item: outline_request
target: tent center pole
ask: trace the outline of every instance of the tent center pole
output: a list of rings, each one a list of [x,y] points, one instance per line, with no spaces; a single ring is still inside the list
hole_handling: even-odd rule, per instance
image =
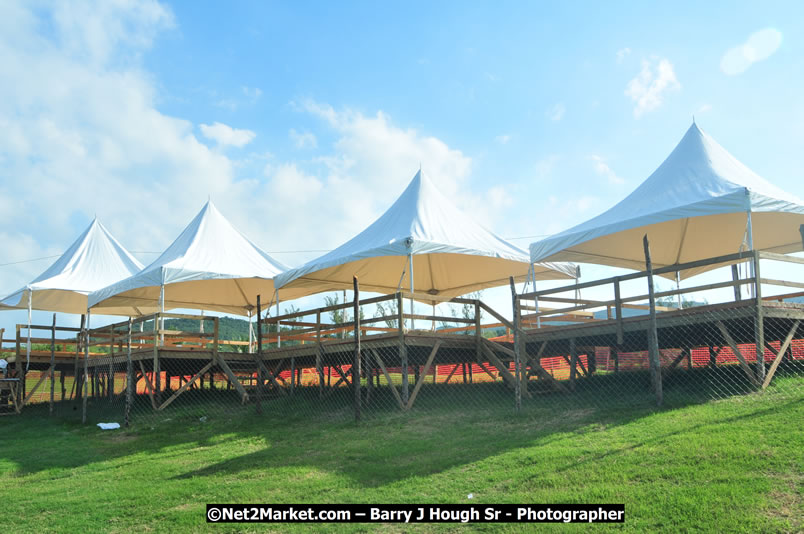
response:
[[[414,315],[414,300],[413,296],[414,290],[414,280],[413,263],[412,252],[409,256],[409,262],[410,284],[410,290],[411,294],[410,303],[411,325],[411,330],[415,330],[415,320],[412,316]]]

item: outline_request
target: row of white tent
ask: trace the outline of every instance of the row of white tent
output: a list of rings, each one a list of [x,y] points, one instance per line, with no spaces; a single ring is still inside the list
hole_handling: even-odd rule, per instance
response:
[[[96,219],[63,256],[34,281],[0,301],[0,307],[83,313],[89,308],[101,314],[136,316],[175,308],[198,309],[251,316],[259,294],[267,305],[281,296],[284,302],[319,292],[351,288],[352,276],[358,276],[362,290],[385,293],[406,289],[443,298],[506,284],[512,275],[517,281],[575,278],[577,269],[570,261],[643,269],[642,234],[650,234],[654,266],[667,266],[752,249],[788,253],[803,250],[799,228],[804,222],[804,203],[753,173],[693,123],[677,147],[657,170],[629,196],[603,214],[530,246],[530,255],[479,225],[473,218],[455,207],[420,169],[398,200],[376,221],[352,239],[332,251],[297,268],[288,269],[245,238],[209,201],[182,233],[154,262],[143,268]],[[680,274],[682,278],[701,272],[692,270]]]

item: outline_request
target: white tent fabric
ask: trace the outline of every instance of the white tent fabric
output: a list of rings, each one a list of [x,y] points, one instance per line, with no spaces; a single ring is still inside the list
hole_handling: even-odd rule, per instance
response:
[[[745,166],[693,123],[679,144],[655,172],[627,197],[606,212],[579,225],[530,245],[531,261],[568,261],[592,263],[641,270],[645,268],[642,235],[649,234],[653,267],[661,267],[729,254],[750,248],[781,253],[788,253],[803,250],[799,226],[804,223],[804,202],[771,184]],[[707,266],[679,273],[684,279],[717,266]]]
[[[30,283],[0,301],[0,308],[27,309],[30,297],[30,309],[77,314],[81,314],[87,312],[88,296],[91,292],[128,277],[142,269],[142,265],[120,244],[96,218],[63,255],[44,272]],[[127,310],[109,308],[103,313],[114,314],[127,314]]]
[[[311,293],[352,288],[352,276],[357,275],[362,290],[387,294],[410,288],[410,264],[412,259],[414,291],[447,298],[508,283],[509,275],[521,282],[528,274],[530,262],[527,253],[490,232],[457,208],[442,194],[428,177],[420,170],[403,193],[389,209],[365,230],[336,249],[295,269],[284,272],[275,279],[280,289],[306,289]],[[540,264],[535,267],[536,280],[574,278],[576,270],[573,264]]]
[[[211,203],[207,202],[205,206],[172,244],[151,264],[137,274],[90,294],[89,304],[93,312],[106,313],[107,308],[129,307],[132,315],[137,315],[143,306],[153,307],[160,301],[160,294],[164,289],[164,310],[183,308],[247,315],[256,310],[256,297],[260,294],[267,309],[274,295],[273,277],[287,268],[261,250],[238,231]],[[287,298],[296,298],[291,291]]]

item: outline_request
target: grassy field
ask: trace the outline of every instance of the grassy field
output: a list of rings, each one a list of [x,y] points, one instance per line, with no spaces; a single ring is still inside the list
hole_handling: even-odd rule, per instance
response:
[[[374,416],[359,424],[324,418],[255,416],[252,409],[199,421],[197,415],[179,411],[142,419],[130,429],[106,432],[59,418],[49,419],[43,406],[18,417],[0,418],[0,486],[3,497],[0,525],[8,532],[81,531],[313,531],[322,528],[296,525],[206,525],[203,510],[207,502],[288,503],[466,503],[471,492],[475,503],[626,503],[626,525],[596,525],[594,529],[631,531],[798,532],[804,528],[804,430],[804,379],[787,377],[764,395],[739,396],[717,402],[677,403],[659,411],[645,404],[637,407],[602,403],[589,407],[531,409],[519,416],[497,409],[465,411],[459,403],[407,415],[392,413]],[[442,532],[459,531],[586,530],[586,525],[365,525],[329,525],[336,531]]]

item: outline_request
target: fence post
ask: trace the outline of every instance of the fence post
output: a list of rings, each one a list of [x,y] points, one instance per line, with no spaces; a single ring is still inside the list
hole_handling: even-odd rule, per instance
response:
[[[128,427],[130,423],[130,413],[133,400],[133,365],[131,357],[132,324],[132,319],[129,316],[127,334],[126,359],[126,399],[124,415],[124,422],[126,427]]]
[[[661,407],[663,400],[662,381],[659,354],[657,327],[652,265],[648,238],[647,233],[643,238],[643,243],[646,265],[646,270],[648,283],[650,318],[650,323],[648,333],[648,348],[651,376],[656,398],[657,405]]]
[[[513,319],[514,353],[515,375],[515,409],[518,414],[521,410],[521,388],[522,384],[521,367],[521,346],[522,342],[520,334],[521,321],[520,318],[520,309],[513,277],[509,277],[510,288],[512,297]]]
[[[55,380],[55,338],[56,316],[54,312],[53,317],[51,333],[51,355],[49,375],[50,381],[50,392],[49,413],[52,417],[54,410]]]
[[[256,306],[257,304],[257,352],[256,350],[257,366],[256,372],[257,376],[257,382],[255,403],[256,413],[261,415],[262,411],[261,402],[262,398],[264,379],[262,372],[262,337],[261,314],[261,296],[257,294]]]
[[[111,404],[113,402],[114,394],[114,360],[115,352],[116,338],[113,326],[110,326],[110,332],[111,336],[110,343],[109,373],[107,377],[107,385],[109,400]]]
[[[90,339],[89,335],[90,319],[90,313],[88,310],[86,325],[83,332],[85,341],[84,342],[84,363],[83,384],[84,388],[82,400],[82,424],[86,424],[87,414],[87,401],[89,381],[88,364]]]
[[[570,359],[570,373],[569,378],[571,391],[575,390],[577,370],[578,352],[577,354],[576,338],[572,337],[569,341]]]
[[[155,404],[154,408],[157,409],[161,404],[161,373],[159,367],[158,353],[159,347],[159,330],[161,314],[157,313],[154,316],[154,336],[152,372],[153,378]]]
[[[361,358],[360,335],[359,298],[359,286],[357,276],[353,276],[353,283],[354,302],[353,307],[355,347],[354,352],[354,359],[352,367],[352,377],[354,392],[354,400],[355,420],[359,421],[361,417]]]
[[[319,308],[316,312],[316,367],[319,385],[319,398],[323,398],[324,388],[324,381],[322,357],[321,336],[321,312]]]
[[[402,401],[404,405],[407,405],[409,397],[409,391],[408,361],[407,348],[405,343],[404,330],[403,301],[401,293],[397,293],[398,321],[399,348],[402,371]]]
[[[739,281],[739,274],[738,265],[734,264],[731,267],[732,276],[732,280],[735,282]],[[741,285],[735,283],[734,288],[734,292],[735,302],[739,302],[741,299]]]
[[[757,379],[760,384],[764,381],[765,375],[765,371],[764,352],[765,348],[764,329],[764,310],[762,302],[761,280],[760,269],[760,253],[755,250],[753,259],[754,263],[755,288],[756,304],[756,314],[754,322],[756,353],[756,371]]]

